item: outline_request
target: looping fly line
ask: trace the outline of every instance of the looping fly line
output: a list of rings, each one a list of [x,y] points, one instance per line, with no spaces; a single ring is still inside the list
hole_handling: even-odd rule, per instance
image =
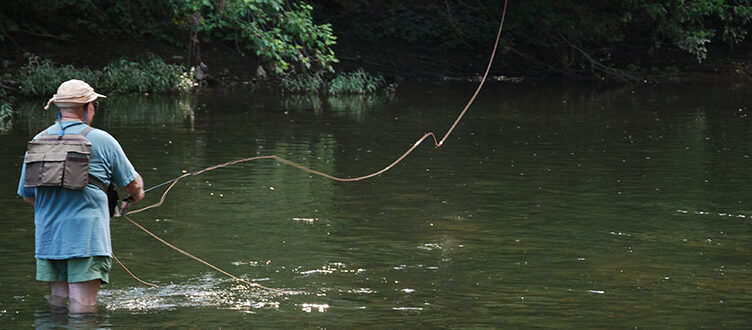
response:
[[[392,163],[380,170],[366,175],[352,178],[341,178],[315,170],[275,155],[258,156],[234,160],[208,167],[204,169],[182,175],[151,188],[150,190],[168,183],[170,184],[157,203],[135,210],[128,212],[129,215],[136,214],[154,208],[162,206],[170,190],[181,180],[187,177],[199,175],[206,172],[220,168],[240,163],[265,159],[270,159],[296,168],[306,172],[340,182],[353,182],[368,179],[379,175],[394,167],[410,154],[424,141],[429,137],[433,138],[434,143],[437,148],[441,147],[463,117],[475,100],[486,81],[496,54],[506,14],[507,0],[505,0],[501,20],[492,52],[484,74],[475,92],[444,136],[439,141],[433,132],[426,133],[414,143],[411,147]],[[279,290],[262,286],[245,280],[229,273],[181,249],[160,238],[129,217],[124,216],[129,222],[167,246],[193,259],[206,265],[231,278],[249,285],[269,290]],[[143,283],[154,285],[147,282],[142,281],[136,277],[118,260],[121,265],[132,276]]]

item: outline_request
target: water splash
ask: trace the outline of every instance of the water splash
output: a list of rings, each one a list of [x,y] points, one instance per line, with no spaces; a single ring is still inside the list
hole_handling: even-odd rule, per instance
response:
[[[313,311],[324,312],[330,307],[328,304],[320,304],[304,303],[299,306],[301,306],[301,310],[305,312],[310,313]]]
[[[109,310],[139,311],[143,312],[163,310],[170,310],[183,307],[205,307],[209,306],[246,311],[257,309],[279,309],[281,297],[305,294],[299,291],[285,290],[278,291],[258,290],[247,286],[230,279],[216,278],[213,273],[206,273],[200,277],[190,279],[185,283],[173,283],[157,287],[134,287],[100,290],[99,301]]]

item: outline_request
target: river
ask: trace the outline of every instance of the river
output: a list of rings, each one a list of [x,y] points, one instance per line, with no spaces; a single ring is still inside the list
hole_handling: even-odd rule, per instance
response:
[[[26,141],[54,120],[54,112],[41,109],[47,98],[21,103],[13,126],[0,136],[1,206],[0,225],[0,323],[5,327],[64,327],[319,328],[512,327],[585,328],[748,327],[752,308],[752,101],[751,84],[720,83],[614,86],[573,83],[489,83],[441,149],[428,140],[398,165],[377,178],[351,183],[331,181],[270,160],[237,164],[178,181],[161,207],[132,215],[132,219],[171,243],[235,275],[273,289],[251,288],[169,248],[121,218],[111,220],[114,252],[135,275],[160,287],[142,285],[114,263],[110,283],[100,293],[98,314],[88,317],[69,317],[47,307],[48,287],[34,280],[33,212],[14,194]],[[351,178],[377,171],[392,162],[428,130],[443,136],[475,88],[473,82],[401,85],[392,96],[326,98],[237,89],[207,91],[188,96],[109,96],[93,124],[115,135],[149,187],[186,173],[230,160],[259,155],[277,155],[328,174]],[[157,202],[165,187],[150,192],[139,207]]]

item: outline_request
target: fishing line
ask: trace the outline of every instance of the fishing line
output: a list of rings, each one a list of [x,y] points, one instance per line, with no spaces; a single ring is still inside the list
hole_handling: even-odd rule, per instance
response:
[[[135,275],[118,259],[114,253],[112,253],[113,258],[114,258],[119,265],[125,269],[127,273],[133,277],[133,278],[142,283],[153,287],[159,287],[156,284],[145,281],[141,279]]]
[[[428,132],[420,138],[405,152],[393,162],[379,171],[353,178],[346,178],[338,177],[315,170],[275,155],[258,156],[238,159],[215,165],[193,172],[184,174],[173,179],[161,183],[146,190],[147,191],[169,184],[167,188],[157,203],[135,210],[126,213],[133,215],[154,208],[162,206],[170,190],[181,180],[187,177],[199,175],[206,172],[228,166],[240,163],[265,159],[270,159],[296,168],[305,172],[324,177],[335,181],[346,182],[353,182],[368,179],[379,175],[393,168],[411,153],[424,141],[431,136],[437,149],[441,147],[463,117],[475,100],[483,86],[488,76],[496,54],[505,19],[508,0],[505,0],[502,15],[492,53],[484,74],[476,90],[470,99],[444,136],[439,141],[433,132]],[[124,214],[123,215],[128,221],[143,231],[174,250],[206,265],[231,278],[249,285],[269,290],[280,290],[266,287],[245,280],[229,273],[181,249],[164,240]]]
[[[223,270],[212,264],[207,262],[202,259],[195,256],[181,249],[161,238],[144,227],[126,215],[124,215],[125,219],[140,229],[164,244],[180,253],[193,259],[204,264],[209,267],[237,281],[253,286],[258,287],[269,290],[280,290],[278,289],[274,289],[257,284],[243,279]]]

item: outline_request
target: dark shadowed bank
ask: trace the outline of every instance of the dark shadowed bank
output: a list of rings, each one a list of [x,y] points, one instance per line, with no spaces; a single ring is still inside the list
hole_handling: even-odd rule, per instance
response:
[[[33,56],[96,71],[120,59],[137,61],[156,56],[168,63],[198,68],[200,80],[209,85],[251,84],[278,79],[286,75],[311,75],[318,72],[331,76],[336,72],[351,72],[363,67],[366,72],[383,73],[387,81],[467,79],[476,78],[485,70],[505,1],[476,0],[416,1],[378,0],[373,1],[319,0],[304,2],[277,0],[238,1],[234,0],[201,1],[197,0],[121,1],[93,0],[32,1],[10,0],[0,4],[0,66],[3,88],[11,91],[16,87],[18,70]],[[748,79],[752,71],[752,43],[747,35],[752,22],[752,4],[743,0],[704,0],[552,1],[534,0],[530,1],[510,1],[499,53],[490,74],[498,79],[505,77],[588,79],[627,81],[663,81],[692,78]]]

